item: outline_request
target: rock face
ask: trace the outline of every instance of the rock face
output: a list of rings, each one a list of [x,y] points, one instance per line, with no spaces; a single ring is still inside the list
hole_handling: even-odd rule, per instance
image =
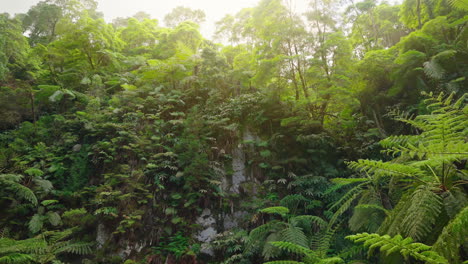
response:
[[[97,228],[96,239],[97,249],[102,248],[102,247],[107,241],[110,237],[110,234],[103,223],[99,223]]]
[[[229,230],[233,228],[235,228],[239,226],[239,221],[240,221],[249,214],[245,211],[235,211],[235,212],[231,214],[227,214],[223,215],[222,219],[223,221],[223,226],[224,230]]]
[[[118,256],[123,259],[125,259],[134,252],[137,253],[141,252],[147,245],[147,241],[142,240],[140,241],[133,241],[122,239],[118,243],[118,248],[114,255]],[[102,249],[105,244],[112,238],[112,234],[109,230],[104,223],[99,223],[97,227],[96,234],[96,245],[97,249]]]
[[[203,229],[196,235],[197,240],[201,242],[203,242],[201,252],[209,255],[213,255],[214,253],[212,249],[208,247],[209,243],[214,239],[217,233],[216,229],[215,228],[216,221],[213,215],[212,214],[210,209],[206,208],[205,208],[202,213],[197,219],[196,223],[200,225]]]
[[[139,242],[133,243],[129,241],[124,241],[122,242],[121,242],[123,247],[117,252],[117,256],[122,257],[120,258],[125,259],[129,256],[134,252],[139,253],[146,245],[146,243],[141,241]]]
[[[246,174],[245,159],[245,152],[244,152],[242,144],[238,144],[233,150],[232,155],[232,167],[233,171],[231,183],[231,187],[230,187],[229,191],[233,193],[239,193],[240,184],[246,181],[247,179]]]
[[[231,179],[226,179],[228,178],[223,179],[223,189],[226,191],[237,194],[240,193],[240,187],[242,183],[248,181],[248,174],[246,166],[246,150],[247,146],[242,142],[249,141],[254,141],[259,140],[258,136],[251,133],[247,128],[243,133],[241,140],[232,150],[231,157],[232,155],[232,167],[233,173]]]
[[[209,244],[215,237],[218,233],[238,227],[240,222],[249,214],[244,211],[238,211],[233,207],[231,213],[213,213],[210,208],[205,208],[201,214],[197,219],[197,224],[202,225],[202,230],[195,236],[202,244],[202,252],[209,255],[213,256],[214,252],[209,246]],[[240,194],[242,189],[241,188],[241,184],[250,180],[249,171],[246,165],[247,163],[246,151],[248,146],[242,143],[248,141],[255,141],[260,139],[248,130],[245,130],[238,144],[231,149],[232,164],[232,175],[226,173],[226,169],[221,165],[214,166],[216,171],[222,179],[221,187],[224,192],[235,194]]]

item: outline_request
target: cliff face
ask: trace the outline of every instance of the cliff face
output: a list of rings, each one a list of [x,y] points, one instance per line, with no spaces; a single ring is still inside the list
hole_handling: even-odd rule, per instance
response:
[[[259,172],[253,169],[249,162],[256,150],[253,143],[260,141],[259,136],[249,130],[239,131],[237,136],[230,145],[219,149],[219,155],[214,156],[210,162],[212,171],[218,176],[221,195],[217,200],[210,199],[209,193],[206,200],[202,202],[204,206],[200,206],[195,215],[186,215],[187,219],[191,219],[195,225],[192,236],[201,245],[200,252],[209,258],[214,257],[216,253],[212,244],[219,234],[240,227],[246,227],[250,218],[250,214],[243,205],[247,201],[255,197],[258,181]],[[115,232],[118,223],[104,220],[96,224],[95,237],[97,248],[109,255],[114,255],[124,259],[133,258],[141,254],[147,254],[161,242],[161,237],[169,227],[160,224],[161,217],[165,215],[172,216],[171,208],[166,208],[161,212],[160,202],[154,199],[150,205],[144,205],[145,213],[141,220],[141,225],[129,232],[122,234]],[[166,192],[162,197],[167,198],[174,195]],[[168,256],[161,256],[163,259]]]
[[[255,184],[256,180],[253,170],[249,167],[248,160],[249,156],[254,150],[252,146],[245,143],[248,142],[254,142],[260,140],[258,136],[247,129],[239,132],[240,136],[236,144],[233,144],[229,154],[232,157],[231,162],[223,166],[217,170],[220,174],[221,178],[221,190],[228,196],[236,197],[230,203],[229,210],[224,210],[216,206],[212,206],[208,208],[204,208],[202,212],[195,222],[203,228],[196,234],[196,239],[202,243],[202,252],[213,257],[214,253],[211,243],[216,237],[219,234],[237,227],[245,225],[245,221],[249,213],[241,208],[241,203],[255,195],[253,187],[249,190],[243,188],[243,184]],[[226,166],[231,168],[228,173]]]

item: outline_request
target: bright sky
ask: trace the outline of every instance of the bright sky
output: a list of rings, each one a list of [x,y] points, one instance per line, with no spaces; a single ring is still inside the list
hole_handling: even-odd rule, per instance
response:
[[[99,5],[98,9],[104,13],[105,19],[109,22],[118,17],[126,17],[131,16],[139,11],[143,11],[147,13],[151,14],[152,18],[156,18],[162,23],[165,15],[171,11],[174,7],[181,6],[185,6],[194,9],[202,9],[206,14],[206,22],[201,25],[201,31],[205,38],[211,39],[215,29],[215,22],[220,20],[225,14],[234,14],[243,8],[255,6],[260,0],[98,0]],[[37,4],[40,0],[0,0],[0,13],[6,12],[11,14],[20,13],[25,13],[33,5]],[[297,12],[302,13],[307,9],[307,4],[308,0],[288,0]]]

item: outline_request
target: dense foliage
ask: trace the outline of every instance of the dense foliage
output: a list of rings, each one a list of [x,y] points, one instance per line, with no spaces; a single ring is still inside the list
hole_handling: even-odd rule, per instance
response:
[[[397,5],[371,0],[355,1],[313,0],[305,14],[294,13],[288,0],[260,0],[257,6],[226,16],[216,24],[215,42],[201,36],[198,25],[206,20],[204,11],[179,6],[164,18],[164,26],[144,12],[108,23],[98,11],[96,0],[45,0],[30,8],[26,14],[0,15],[0,263],[239,263],[243,264],[354,263],[465,263],[468,259],[468,170],[468,5],[466,0],[406,0]]]

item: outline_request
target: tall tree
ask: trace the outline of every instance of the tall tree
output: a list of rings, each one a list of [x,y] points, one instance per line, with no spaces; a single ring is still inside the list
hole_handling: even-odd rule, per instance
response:
[[[175,8],[170,12],[164,18],[165,25],[169,27],[174,27],[181,23],[181,22],[188,21],[195,22],[193,23],[199,24],[203,23],[205,20],[206,14],[201,10],[197,9],[195,10],[187,7],[181,6],[179,6]]]
[[[44,1],[43,1],[30,8],[26,14],[23,19],[23,26],[26,32],[29,33],[29,41],[34,47],[37,43],[46,44],[54,40],[56,36],[56,26],[59,21],[63,16],[63,12],[62,8],[57,5]]]

